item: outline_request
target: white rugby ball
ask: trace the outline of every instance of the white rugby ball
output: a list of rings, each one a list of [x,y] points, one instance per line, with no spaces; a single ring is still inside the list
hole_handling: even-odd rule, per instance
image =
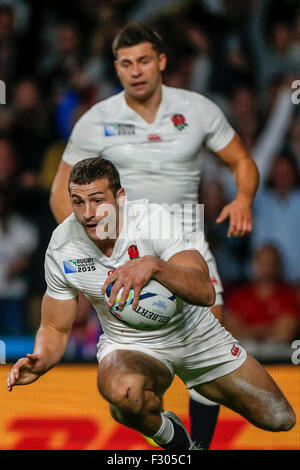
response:
[[[141,330],[156,330],[165,326],[172,318],[176,310],[177,303],[175,295],[160,283],[154,280],[150,280],[150,282],[141,290],[138,305],[134,311],[132,308],[134,293],[133,289],[130,290],[123,310],[119,310],[119,302],[124,288],[120,289],[112,308],[108,304],[111,290],[114,283],[111,283],[108,287],[105,294],[105,303],[112,314],[121,321],[133,328]]]

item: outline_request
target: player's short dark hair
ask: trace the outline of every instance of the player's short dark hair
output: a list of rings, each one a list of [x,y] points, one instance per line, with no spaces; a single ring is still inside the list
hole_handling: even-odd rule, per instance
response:
[[[155,50],[159,54],[163,52],[163,42],[161,36],[157,32],[146,25],[142,24],[134,23],[130,23],[125,26],[115,38],[112,45],[112,50],[116,59],[117,57],[117,53],[119,48],[126,47],[130,47],[142,43],[146,42],[150,42]]]
[[[97,180],[106,178],[109,183],[109,187],[112,191],[115,197],[117,192],[121,187],[120,178],[119,174],[115,166],[109,161],[101,157],[93,157],[91,158],[87,158],[80,161],[74,165],[70,173],[68,186],[70,190],[70,183],[81,185],[89,184]]]

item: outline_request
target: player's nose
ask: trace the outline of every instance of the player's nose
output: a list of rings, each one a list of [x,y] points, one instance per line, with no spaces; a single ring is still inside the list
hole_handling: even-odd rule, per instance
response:
[[[140,75],[141,73],[141,69],[139,63],[136,62],[135,64],[134,62],[131,70],[133,78],[134,77],[136,77]]]
[[[86,224],[86,222],[90,219],[96,215],[95,211],[91,205],[87,203],[84,208],[83,218]]]

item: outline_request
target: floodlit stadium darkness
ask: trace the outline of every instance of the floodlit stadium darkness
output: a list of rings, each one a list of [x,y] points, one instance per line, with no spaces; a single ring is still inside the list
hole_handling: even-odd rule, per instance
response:
[[[235,187],[231,172],[213,155],[205,149],[203,172],[199,189],[199,202],[204,204],[204,229],[209,246],[215,257],[224,288],[224,326],[264,365],[292,365],[292,343],[300,337],[300,30],[300,6],[298,0],[192,0],[188,2],[161,0],[73,0],[71,9],[68,2],[23,0],[0,0],[0,79],[6,86],[1,88],[0,105],[0,340],[6,344],[6,362],[11,363],[32,350],[35,333],[40,323],[40,306],[46,287],[44,276],[44,257],[52,232],[57,225],[49,205],[50,189],[68,139],[75,123],[92,105],[123,90],[113,67],[112,40],[128,21],[145,22],[161,34],[169,62],[163,76],[164,85],[193,91],[205,95],[219,106],[256,162],[260,173],[260,182],[253,207],[253,232],[245,237],[227,237],[228,221],[216,225],[216,220],[223,207],[235,197]],[[65,363],[94,363],[96,347],[101,329],[96,313],[87,300],[81,296],[77,315],[64,359]],[[0,433],[0,448],[5,448]],[[215,449],[224,445],[215,441]]]

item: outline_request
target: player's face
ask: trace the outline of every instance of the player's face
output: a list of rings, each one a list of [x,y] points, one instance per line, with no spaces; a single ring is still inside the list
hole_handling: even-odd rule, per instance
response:
[[[88,237],[98,244],[101,244],[101,241],[109,239],[115,240],[118,236],[120,219],[119,214],[119,209],[123,203],[125,193],[123,188],[119,189],[115,197],[109,186],[109,182],[107,178],[95,180],[95,181],[89,184],[81,185],[73,183],[70,184],[70,193],[73,210],[77,219],[82,225]]]
[[[157,54],[151,43],[146,42],[130,47],[125,47],[118,49],[118,56],[115,62],[115,67],[120,80],[124,88],[127,97],[139,101],[145,101],[150,98],[161,85],[161,72],[166,68],[166,58],[165,54]]]

